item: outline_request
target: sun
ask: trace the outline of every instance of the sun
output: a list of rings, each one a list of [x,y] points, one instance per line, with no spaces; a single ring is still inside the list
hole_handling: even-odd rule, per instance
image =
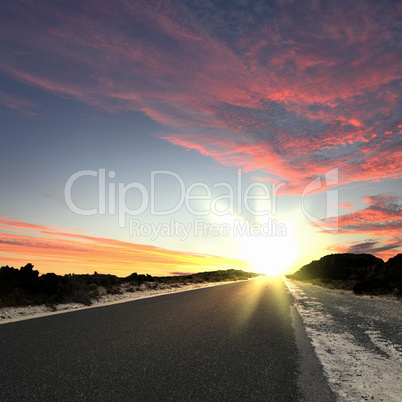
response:
[[[239,215],[231,215],[219,216],[219,223],[227,225],[231,227],[236,246],[236,254],[251,265],[257,273],[265,274],[271,276],[281,276],[290,272],[290,268],[295,264],[298,253],[298,242],[296,241],[297,227],[297,222],[292,223],[287,223],[284,231],[279,231],[272,230],[267,232],[262,230],[254,232],[251,230],[242,230],[241,235],[239,227],[243,228],[248,227],[249,221],[244,221]],[[261,219],[254,223],[261,228],[265,224],[269,226],[270,219]]]
[[[287,268],[294,263],[297,255],[297,245],[295,241],[287,236],[265,237],[266,236],[256,237],[251,236],[241,238],[240,243],[242,250],[242,257],[250,263],[254,267],[257,272],[268,275],[283,275],[287,272]]]

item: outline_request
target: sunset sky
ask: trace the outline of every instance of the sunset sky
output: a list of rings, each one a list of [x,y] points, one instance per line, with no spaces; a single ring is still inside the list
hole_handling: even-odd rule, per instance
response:
[[[371,253],[386,260],[402,250],[402,121],[401,117],[402,5],[400,1],[241,0],[223,1],[195,0],[161,1],[5,1],[0,3],[1,58],[0,71],[1,158],[0,163],[0,264],[18,267],[30,262],[42,273],[110,273],[125,277],[133,272],[166,275],[218,269],[237,268],[274,274],[291,272],[315,259],[334,252]]]

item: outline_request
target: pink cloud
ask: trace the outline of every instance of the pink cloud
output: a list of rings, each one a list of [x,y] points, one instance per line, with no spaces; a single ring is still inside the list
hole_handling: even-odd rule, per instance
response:
[[[364,202],[369,204],[365,209],[356,211],[340,216],[338,222],[331,222],[339,225],[339,229],[338,234],[343,235],[351,234],[354,235],[368,235],[373,238],[367,239],[363,242],[347,242],[341,245],[332,245],[326,248],[331,251],[342,252],[363,253],[361,252],[371,253],[384,259],[391,258],[397,253],[402,251],[402,240],[401,236],[402,218],[402,206],[401,199],[395,196],[384,194],[364,197]]]
[[[248,171],[259,170],[289,183],[288,190],[298,193],[309,179],[335,167],[340,169],[341,183],[401,178],[402,148],[397,110],[400,101],[401,51],[395,28],[402,10],[393,6],[386,7],[380,2],[354,3],[334,2],[327,6],[315,1],[294,4],[292,9],[284,5],[251,4],[247,11],[234,5],[229,14],[224,8],[208,2],[198,7],[173,2],[163,5],[140,1],[107,5],[89,2],[65,11],[47,0],[39,4],[22,6],[10,2],[4,8],[16,18],[1,20],[6,37],[16,48],[0,63],[0,69],[15,79],[56,94],[72,98],[113,113],[120,110],[139,110],[166,127],[166,131],[154,134],[176,145],[208,155],[225,166],[241,167]],[[96,7],[96,17],[89,10]]]
[[[402,220],[402,205],[399,198],[391,195],[377,195],[375,196],[365,197],[364,201],[369,204],[367,208],[344,215],[339,217],[340,233],[369,234],[386,237],[397,236],[401,234]]]
[[[32,224],[27,222],[2,216],[0,216],[0,225],[4,225],[2,229],[9,231],[9,230],[16,231],[27,230],[25,229],[40,231],[49,231],[49,232],[61,230],[65,232],[65,234],[69,233],[71,234],[78,232],[86,232],[85,230],[77,229],[73,229],[61,228],[57,226]]]
[[[348,211],[352,209],[356,204],[352,203],[346,203],[342,204],[338,207],[345,210],[349,210]]]
[[[0,90],[0,104],[8,108],[16,111],[24,115],[35,118],[37,115],[36,109],[40,108],[39,104],[35,102],[17,97],[4,92]]]

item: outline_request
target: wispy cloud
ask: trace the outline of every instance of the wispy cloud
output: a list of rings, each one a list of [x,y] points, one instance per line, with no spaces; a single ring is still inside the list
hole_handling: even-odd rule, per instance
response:
[[[372,237],[362,242],[349,242],[339,245],[331,245],[326,249],[338,252],[363,253],[371,253],[386,260],[392,257],[397,253],[402,251],[402,239],[401,235],[402,221],[402,200],[397,196],[386,194],[377,195],[364,197],[364,200],[368,205],[365,209],[352,212],[339,217],[339,234],[367,235]]]
[[[402,238],[397,239],[391,239],[384,244],[375,239],[368,239],[363,242],[359,242],[345,243],[341,245],[334,245],[327,247],[327,250],[334,251],[338,253],[351,253],[355,254],[366,253],[372,254],[386,261],[402,251]]]
[[[339,233],[368,234],[375,236],[381,236],[385,237],[400,236],[402,225],[402,201],[398,196],[380,194],[379,195],[364,197],[364,201],[369,204],[365,209],[353,212],[339,217]]]
[[[102,3],[89,1],[82,5],[66,9],[49,1],[5,4],[1,23],[3,34],[11,44],[0,65],[0,69],[16,79],[41,88],[112,112],[123,109],[139,110],[165,126],[165,132],[154,134],[176,145],[208,155],[226,166],[238,166],[250,171],[259,170],[289,183],[295,193],[311,177],[334,167],[339,167],[341,183],[368,180],[401,178],[402,144],[400,106],[401,63],[400,18],[402,11],[399,2],[339,2],[313,1],[290,4],[278,2],[259,2],[246,8],[234,1],[229,7],[211,1],[159,3],[145,1]]]
[[[0,105],[9,109],[14,110],[22,114],[33,118],[38,116],[37,109],[41,108],[38,103],[28,100],[11,95],[0,90]]]
[[[344,203],[338,206],[340,207],[338,208],[346,210],[348,211],[352,209],[356,204],[352,203]]]
[[[2,264],[34,262],[36,267],[42,272],[77,273],[95,271],[126,276],[133,272],[149,273],[159,275],[177,271],[191,273],[216,269],[240,268],[251,269],[244,261],[210,255],[186,253],[153,246],[137,244],[112,239],[81,234],[79,230],[32,224],[23,221],[2,217],[0,221],[0,260]]]

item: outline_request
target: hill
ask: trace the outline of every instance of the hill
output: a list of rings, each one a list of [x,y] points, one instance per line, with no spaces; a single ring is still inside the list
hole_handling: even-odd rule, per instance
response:
[[[288,278],[312,283],[328,287],[336,288],[351,289],[357,294],[391,294],[402,295],[402,254],[399,254],[385,262],[381,259],[369,254],[333,254],[325,256],[304,266],[293,274],[287,276]]]

